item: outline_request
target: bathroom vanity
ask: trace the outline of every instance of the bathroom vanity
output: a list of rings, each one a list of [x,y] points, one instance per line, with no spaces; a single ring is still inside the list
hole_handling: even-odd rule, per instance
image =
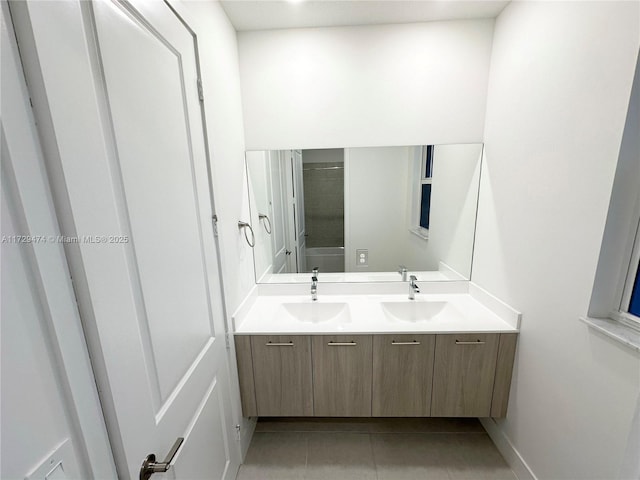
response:
[[[257,286],[234,317],[234,331],[244,416],[384,417],[505,417],[519,326],[519,314],[470,282],[482,144],[454,144],[246,152],[251,223],[255,232],[254,262]],[[339,246],[344,257],[330,268],[310,252],[317,247]]]
[[[398,294],[320,295],[318,301],[312,301],[308,295],[256,295],[236,318],[235,345],[240,379],[243,415],[248,416],[388,417],[502,417],[506,415],[518,330],[519,314],[473,287],[465,293],[430,293],[417,295],[415,300],[408,300],[407,295]],[[497,306],[498,313],[486,306]]]

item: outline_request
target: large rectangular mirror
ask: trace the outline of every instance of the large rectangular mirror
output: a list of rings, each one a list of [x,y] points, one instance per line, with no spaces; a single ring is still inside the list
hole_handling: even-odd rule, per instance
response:
[[[317,266],[320,281],[402,281],[402,267],[421,280],[462,280],[470,278],[483,144],[456,144],[452,145],[433,145],[302,150],[298,149],[246,152],[246,163],[252,227],[255,233],[254,259],[257,283],[309,282],[309,272]]]

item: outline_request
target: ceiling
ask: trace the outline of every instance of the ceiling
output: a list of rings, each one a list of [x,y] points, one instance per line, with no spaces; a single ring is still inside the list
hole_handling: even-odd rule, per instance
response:
[[[221,4],[234,27],[239,31],[291,28],[407,23],[476,18],[495,18],[504,8],[510,0],[327,0],[291,1],[287,0],[221,0]]]

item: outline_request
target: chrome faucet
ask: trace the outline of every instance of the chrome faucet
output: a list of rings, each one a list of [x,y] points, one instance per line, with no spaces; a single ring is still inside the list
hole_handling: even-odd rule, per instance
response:
[[[312,271],[312,275],[316,277],[317,279],[319,271],[319,267],[313,267]]]
[[[317,281],[318,283],[317,273],[314,273],[311,279],[312,280],[311,287],[311,300],[313,301],[317,301],[318,297],[317,296]]]
[[[402,281],[407,281],[407,275],[408,271],[407,269],[404,265],[400,265],[399,268],[398,273],[401,274],[402,277]]]
[[[417,277],[415,275],[411,275],[410,277],[409,290],[409,300],[415,300],[415,293],[420,293],[420,290],[418,286],[415,282],[417,281]]]

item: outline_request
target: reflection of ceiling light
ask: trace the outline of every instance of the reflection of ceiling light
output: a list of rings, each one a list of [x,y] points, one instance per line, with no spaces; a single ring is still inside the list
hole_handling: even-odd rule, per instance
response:
[[[288,3],[295,4],[303,3],[306,0],[287,0]]]

